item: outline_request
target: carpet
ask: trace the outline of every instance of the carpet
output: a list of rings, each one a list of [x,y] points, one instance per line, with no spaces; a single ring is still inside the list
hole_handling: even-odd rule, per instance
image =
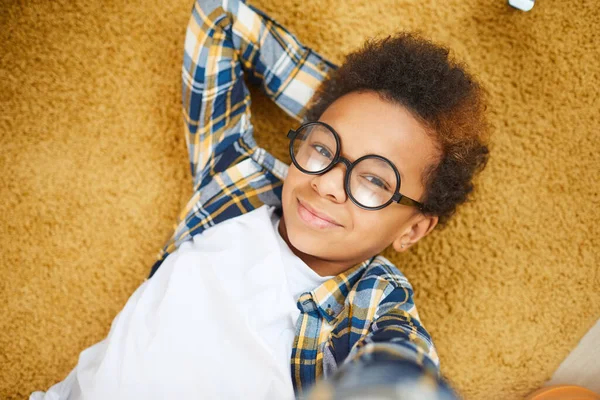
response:
[[[490,118],[494,129],[490,164],[478,180],[475,199],[460,209],[447,228],[434,233],[402,256],[386,252],[414,284],[419,311],[439,350],[443,372],[465,399],[520,399],[543,384],[600,316],[600,203],[599,186],[600,67],[598,49],[600,10],[595,0],[574,2],[540,0],[529,14],[510,9],[503,0],[449,0],[445,1],[383,0],[372,2],[361,0],[251,0],[308,45],[338,63],[367,37],[403,29],[418,30],[438,42],[449,45],[490,91]],[[114,317],[145,278],[191,190],[180,105],[180,69],[185,30],[192,2],[179,0],[158,2],[132,0],[79,1],[0,0],[0,169],[0,273],[0,399],[26,398],[32,390],[43,390],[68,375],[82,350],[104,338]],[[259,144],[287,162],[285,132],[296,124],[259,92],[253,89],[253,116]]]

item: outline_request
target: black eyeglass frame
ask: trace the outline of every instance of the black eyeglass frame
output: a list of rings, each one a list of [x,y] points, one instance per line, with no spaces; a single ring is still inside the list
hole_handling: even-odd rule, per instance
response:
[[[379,155],[371,154],[363,156],[353,162],[341,156],[341,141],[339,135],[332,126],[320,121],[308,122],[303,124],[295,130],[290,129],[287,136],[290,140],[289,150],[292,161],[297,168],[304,173],[311,175],[321,175],[329,171],[336,165],[341,162],[346,165],[346,169],[344,183],[345,192],[354,204],[363,209],[376,211],[382,209],[394,202],[408,206],[415,207],[422,211],[424,207],[423,204],[400,193],[401,179],[399,172],[393,163],[385,157]],[[392,196],[387,202],[380,206],[374,207],[368,207],[361,204],[353,197],[350,191],[350,180],[352,169],[362,160],[371,158],[378,159],[387,163],[392,167],[396,177],[396,187]],[[332,132],[336,142],[336,153],[332,161],[327,167],[320,171],[315,172],[306,170],[300,166],[296,159],[295,160],[293,145],[299,131],[313,125],[322,125]]]

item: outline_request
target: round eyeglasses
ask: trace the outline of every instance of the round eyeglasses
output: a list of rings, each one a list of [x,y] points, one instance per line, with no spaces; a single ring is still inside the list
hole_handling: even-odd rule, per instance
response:
[[[292,161],[297,168],[304,173],[314,175],[321,175],[332,169],[335,165],[341,162],[346,165],[344,184],[345,191],[353,203],[364,209],[371,210],[379,210],[394,202],[423,209],[423,204],[399,193],[401,182],[400,174],[393,163],[384,157],[377,155],[365,155],[353,162],[341,156],[341,144],[339,136],[332,127],[325,123],[318,121],[303,124],[298,129],[289,131],[287,136],[290,140],[290,154]]]

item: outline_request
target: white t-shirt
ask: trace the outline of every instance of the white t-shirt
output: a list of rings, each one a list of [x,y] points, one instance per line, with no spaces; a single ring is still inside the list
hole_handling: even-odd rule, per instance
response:
[[[107,338],[82,352],[77,365],[65,380],[53,386],[46,392],[34,392],[29,399],[162,399],[166,398],[257,399],[294,399],[290,368],[290,359],[299,311],[295,303],[301,293],[312,290],[331,277],[318,275],[291,251],[278,232],[279,219],[273,207],[265,206],[221,223],[192,238],[167,257],[155,275],[140,286],[129,299],[123,309],[114,319]]]

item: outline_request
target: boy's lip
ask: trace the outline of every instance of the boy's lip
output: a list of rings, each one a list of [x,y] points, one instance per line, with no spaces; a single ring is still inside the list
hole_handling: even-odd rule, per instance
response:
[[[327,214],[314,208],[304,201],[303,201],[298,198],[297,201],[298,199],[299,204],[316,217],[335,225],[339,226],[343,226],[339,223],[333,218]]]

